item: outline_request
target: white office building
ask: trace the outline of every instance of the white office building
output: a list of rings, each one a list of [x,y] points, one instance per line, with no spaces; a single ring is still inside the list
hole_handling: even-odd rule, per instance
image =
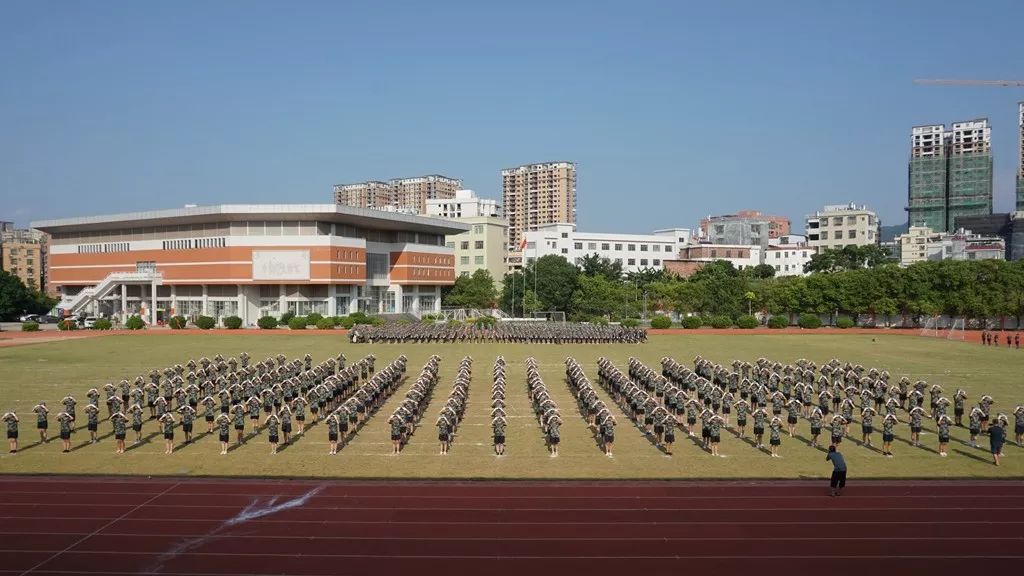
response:
[[[454,198],[435,198],[426,200],[426,212],[427,216],[455,219],[483,217],[503,217],[502,207],[497,200],[477,197],[473,190],[456,190]]]
[[[780,244],[769,246],[765,252],[765,258],[764,263],[774,267],[776,277],[787,276],[805,276],[804,265],[810,262],[813,255],[817,253],[816,249],[804,243],[796,243],[792,244]]]
[[[678,228],[657,230],[650,234],[626,234],[579,232],[573,224],[562,223],[542,226],[537,230],[524,232],[524,242],[520,242],[519,251],[523,262],[527,263],[547,255],[559,255],[565,257],[570,263],[579,264],[585,256],[596,254],[611,261],[621,263],[624,272],[635,272],[645,268],[662,268],[665,260],[675,259],[682,248],[691,241],[692,229]]]
[[[826,205],[823,210],[806,216],[806,232],[809,245],[819,249],[842,248],[849,245],[858,246],[880,243],[880,222],[876,213],[865,206],[852,203],[837,205]]]

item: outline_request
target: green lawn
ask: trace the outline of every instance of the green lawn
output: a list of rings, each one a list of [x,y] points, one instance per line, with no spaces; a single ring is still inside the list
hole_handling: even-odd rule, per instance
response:
[[[786,362],[805,357],[820,363],[834,357],[888,370],[896,378],[904,375],[942,384],[950,396],[957,386],[964,387],[975,401],[982,392],[995,396],[995,410],[1009,412],[1023,400],[1024,351],[908,336],[871,335],[655,336],[645,345],[350,345],[342,335],[124,335],[0,348],[0,411],[15,409],[21,417],[22,450],[17,455],[0,454],[0,473],[310,476],[414,478],[788,478],[821,477],[831,471],[820,450],[810,448],[804,439],[783,437],[780,459],[774,459],[729,434],[723,435],[722,458],[713,458],[685,437],[676,443],[674,457],[664,456],[614,408],[618,422],[614,460],[604,457],[580,416],[562,378],[564,357],[575,356],[595,380],[597,356],[607,355],[624,371],[631,354],[657,369],[660,357],[671,356],[689,363],[697,353],[725,364],[736,358],[752,361],[761,356]],[[410,376],[415,377],[429,353],[442,356],[442,377],[424,423],[400,456],[391,456],[386,418],[406,391],[404,386],[337,456],[328,456],[325,426],[316,424],[292,445],[272,457],[264,434],[222,457],[216,439],[206,436],[168,456],[152,421],[143,430],[152,439],[118,457],[111,435],[89,446],[81,412],[87,388],[203,356],[232,356],[245,351],[257,359],[281,353],[293,358],[310,352],[317,361],[341,351],[351,360],[373,352],[381,366],[403,352],[410,358]],[[966,430],[956,429],[948,458],[938,457],[935,434],[922,435],[924,448],[913,448],[905,442],[910,430],[904,422],[897,431],[894,460],[848,440],[843,447],[853,477],[1024,477],[1024,450],[1008,442],[1003,467],[992,467],[987,450],[966,447]],[[526,394],[523,360],[534,354],[564,420],[559,458],[549,458]],[[450,454],[442,458],[432,423],[451,386],[459,359],[468,353],[476,359],[466,415]],[[78,449],[62,454],[59,440],[38,446],[32,406],[43,399],[52,408],[50,434],[56,435],[54,416],[61,397],[69,392],[78,397],[81,431],[72,438]],[[508,408],[507,455],[496,459],[490,443],[489,406],[491,367],[499,352],[508,360]],[[101,422],[101,435],[110,434],[109,422]],[[801,420],[799,432],[806,435],[810,426]],[[859,436],[859,426],[850,427]]]

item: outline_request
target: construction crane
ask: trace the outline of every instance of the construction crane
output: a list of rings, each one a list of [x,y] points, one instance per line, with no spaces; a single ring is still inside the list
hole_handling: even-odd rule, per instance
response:
[[[1024,81],[1012,80],[980,80],[958,79],[914,79],[914,84],[941,85],[964,85],[985,86],[1008,87],[1024,87]]]

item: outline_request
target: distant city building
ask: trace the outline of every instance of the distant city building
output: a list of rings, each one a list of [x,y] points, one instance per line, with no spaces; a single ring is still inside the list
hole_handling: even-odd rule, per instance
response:
[[[804,266],[811,261],[813,255],[817,253],[816,249],[809,246],[806,242],[788,244],[778,244],[770,246],[765,250],[764,263],[773,267],[775,271],[775,276],[805,276]]]
[[[992,213],[993,183],[993,168],[991,148],[991,131],[987,118],[953,123],[949,131],[943,125],[913,126],[908,175],[908,217],[910,226],[925,226],[940,232],[955,230],[954,219],[959,216],[987,215]]]
[[[500,291],[507,268],[506,262],[508,253],[506,243],[508,225],[504,219],[492,216],[472,216],[453,219],[470,226],[470,230],[459,234],[446,236],[446,245],[454,251],[456,277],[466,273],[472,275],[478,269],[488,269]]]
[[[1024,102],[1019,103],[1018,118],[1019,125],[1018,130],[1018,167],[1016,197],[1016,210],[1019,212],[1024,212]]]
[[[457,219],[475,217],[503,217],[502,209],[497,200],[477,197],[473,190],[458,190],[453,198],[429,199],[426,203],[426,215],[431,216]]]
[[[822,210],[807,216],[806,222],[807,243],[819,251],[832,248],[841,248],[848,245],[859,246],[879,243],[879,232],[881,224],[875,212],[862,205],[851,204],[828,205]]]
[[[428,200],[454,198],[456,191],[462,188],[461,180],[440,175],[429,175],[418,177],[392,179],[387,182],[371,181],[349,184],[338,184],[333,187],[335,204],[348,206],[375,209],[408,214],[426,214]]]
[[[47,290],[46,266],[48,251],[48,236],[40,231],[29,229],[15,229],[11,222],[0,222],[0,269],[5,271],[17,277],[28,287],[38,290]]]
[[[764,263],[763,258],[764,252],[759,245],[727,245],[704,243],[686,245],[680,250],[677,257],[664,262],[664,268],[668,273],[685,278],[690,276],[709,263],[721,260],[731,262],[735,268],[740,270]]]
[[[1001,260],[1005,259],[1006,249],[1005,241],[1001,237],[976,234],[968,230],[961,229],[953,233],[936,232],[926,227],[911,226],[906,234],[897,237],[897,242],[900,248],[900,265],[907,266],[923,261],[952,260],[981,260],[990,259]]]
[[[956,229],[966,229],[985,236],[997,236],[1003,239],[1006,246],[1005,259],[1010,260],[1024,259],[1024,210],[1013,213],[999,213],[982,216],[962,216],[955,219]]]
[[[578,232],[574,224],[563,223],[543,226],[538,230],[524,233],[525,243],[520,251],[521,261],[527,263],[547,255],[561,255],[571,263],[579,265],[584,257],[596,254],[600,257],[622,264],[623,273],[634,272],[647,268],[661,269],[667,259],[675,259],[680,250],[687,246],[692,236],[691,229],[679,228],[657,230],[652,235]]]
[[[571,162],[560,161],[524,165],[502,170],[503,210],[509,224],[508,233],[508,246],[510,251],[518,253],[524,232],[537,231],[541,226],[563,223],[576,224],[576,165]]]
[[[735,214],[712,216],[702,218],[699,225],[702,238],[717,243],[758,244],[766,247],[770,240],[777,239],[790,233],[791,228],[789,219],[783,216],[766,215],[754,210],[741,210]],[[750,239],[756,238],[757,242]]]

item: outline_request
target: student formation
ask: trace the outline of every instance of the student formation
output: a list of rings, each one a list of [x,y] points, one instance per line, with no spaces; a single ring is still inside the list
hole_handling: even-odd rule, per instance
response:
[[[752,447],[778,458],[784,437],[794,438],[803,421],[809,426],[808,444],[836,446],[852,436],[871,449],[881,431],[880,453],[893,458],[895,436],[906,428],[911,447],[919,447],[926,421],[934,428],[938,455],[947,456],[951,427],[967,427],[972,447],[986,435],[994,464],[998,465],[1010,422],[1009,415],[995,410],[996,401],[985,393],[973,399],[963,388],[947,392],[939,384],[891,378],[887,371],[833,359],[821,365],[802,359],[788,365],[762,358],[753,363],[736,360],[726,367],[697,355],[689,367],[670,357],[662,358],[659,371],[632,357],[623,371],[606,357],[597,359],[595,385],[588,379],[583,365],[574,358],[564,359],[564,381],[599,449],[612,458],[618,414],[625,417],[656,447],[670,457],[678,432],[697,439],[708,454],[718,457],[721,437],[727,431],[745,440],[750,425]],[[176,435],[191,444],[197,419],[210,435],[218,435],[221,455],[265,431],[271,453],[305,435],[307,423],[324,422],[330,454],[336,454],[406,381],[407,358],[402,354],[378,371],[372,353],[350,365],[342,353],[315,365],[311,357],[290,360],[282,355],[255,362],[244,352],[236,358],[202,358],[87,390],[83,410],[89,444],[98,442],[101,419],[111,429],[118,454],[144,441],[144,428],[154,426],[164,441],[165,454],[174,454]],[[393,454],[400,454],[421,423],[439,385],[440,356],[430,356],[387,421]],[[525,359],[525,391],[550,456],[558,457],[563,417],[534,357]],[[456,439],[470,397],[474,361],[468,355],[460,360],[452,387],[438,409],[435,424],[441,455],[447,455]],[[498,356],[491,369],[488,411],[495,455],[504,456],[506,436],[506,360]],[[69,452],[78,424],[78,400],[70,394],[62,399],[55,417],[63,452]],[[43,401],[33,407],[40,443],[47,443],[52,410]],[[18,450],[19,416],[12,411],[3,415],[12,454]],[[1014,441],[1020,446],[1024,432],[1024,404],[1012,410]]]

